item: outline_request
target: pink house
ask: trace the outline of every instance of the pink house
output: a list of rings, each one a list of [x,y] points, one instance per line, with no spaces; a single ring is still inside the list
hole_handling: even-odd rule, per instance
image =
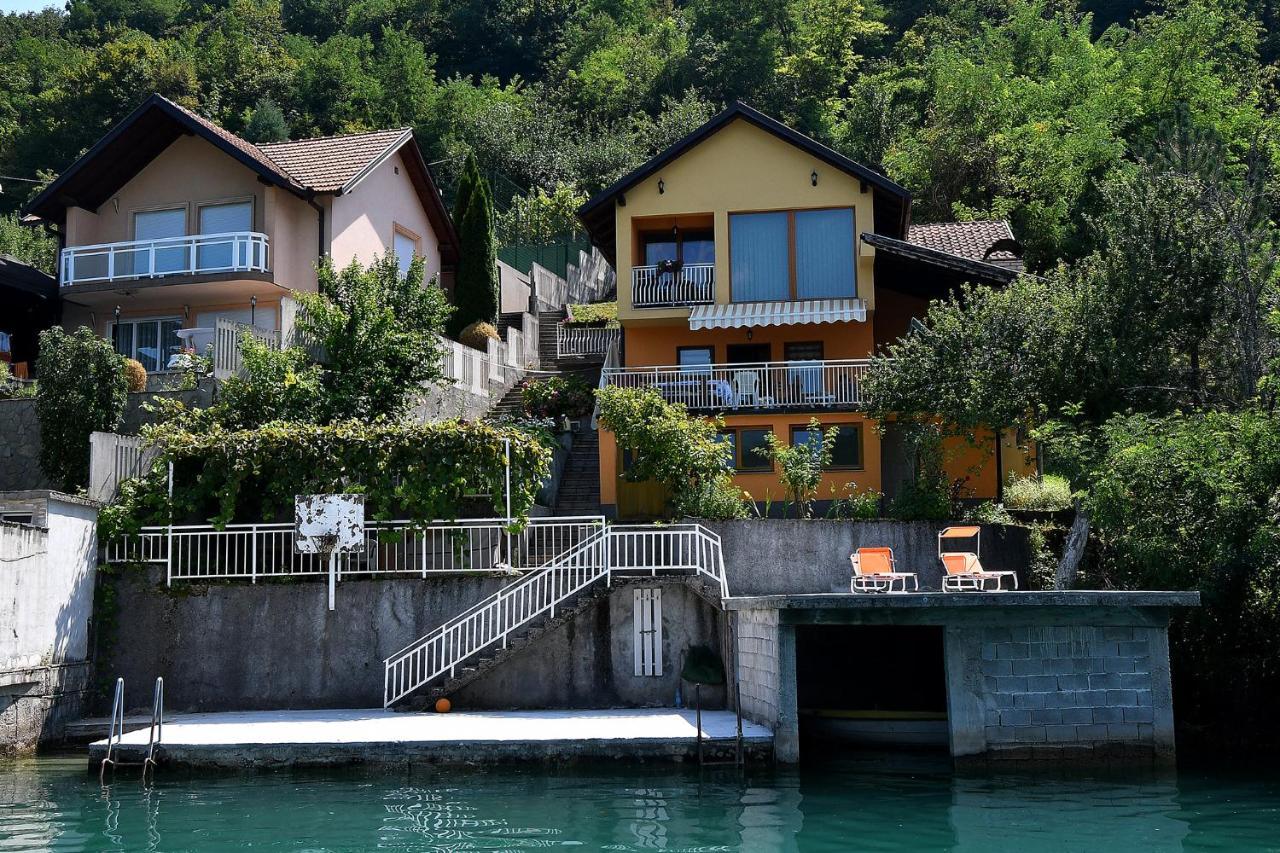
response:
[[[248,324],[265,336],[279,332],[290,293],[317,290],[316,263],[326,255],[340,266],[394,252],[404,268],[415,254],[425,261],[427,280],[449,289],[458,254],[457,234],[410,128],[255,145],[158,95],[151,96],[40,193],[25,210],[55,227],[62,245],[58,278],[65,328],[87,325],[112,340],[120,353],[140,360],[148,371],[165,371],[173,354],[188,344],[202,351],[219,325]]]

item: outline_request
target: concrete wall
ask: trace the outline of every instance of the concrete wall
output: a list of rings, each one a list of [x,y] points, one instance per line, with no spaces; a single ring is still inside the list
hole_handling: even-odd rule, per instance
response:
[[[8,493],[0,496],[0,510],[30,511],[42,527],[0,522],[0,753],[32,750],[38,742],[56,736],[63,720],[78,712],[87,682],[88,628],[93,608],[94,569],[96,562],[96,507],[86,501],[55,493]]]
[[[55,486],[44,474],[39,465],[40,432],[35,399],[0,400],[0,491],[35,489],[49,489]],[[143,392],[129,395],[122,422],[117,431],[123,434],[137,434],[143,424],[152,421],[152,416],[142,408],[149,401],[161,397],[179,400],[192,407],[207,407],[213,401],[213,382],[203,381],[198,389],[190,391]]]
[[[500,312],[505,313],[525,312],[530,310],[531,285],[528,276],[502,261],[498,261],[501,299]]]
[[[29,489],[47,489],[55,486],[44,474],[39,465],[40,432],[34,399],[0,400],[0,490]]]
[[[687,649],[702,644],[720,652],[721,613],[682,582],[659,579],[651,584],[621,585],[573,620],[559,626],[453,696],[456,708],[534,708],[673,707]],[[634,588],[652,586],[661,588],[663,674],[659,676],[636,676],[634,668]],[[724,708],[726,696],[724,687],[704,687],[702,693],[703,708]],[[683,684],[683,704],[692,707],[694,700],[691,685]]]
[[[941,588],[942,567],[937,557],[937,534],[948,523],[882,521],[864,522],[813,520],[750,519],[746,520],[703,523],[721,536],[730,593],[735,596],[806,593],[848,592],[851,573],[850,554],[858,547],[892,546],[899,571],[918,573],[921,590]],[[1028,530],[1017,526],[987,525],[982,527],[981,556],[985,568],[1025,572],[1031,559]],[[1020,588],[1025,588],[1025,577],[1020,578]]]

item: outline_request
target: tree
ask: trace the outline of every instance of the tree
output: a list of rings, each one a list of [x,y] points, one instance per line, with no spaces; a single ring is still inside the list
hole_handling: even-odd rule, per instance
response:
[[[58,326],[41,332],[36,366],[39,385],[36,406],[41,431],[40,464],[45,474],[62,490],[72,491],[89,484],[89,435],[95,431],[114,432],[121,422],[127,400],[127,384],[123,360],[106,340],[84,326],[69,335]]]
[[[273,99],[265,97],[258,101],[246,125],[244,133],[245,138],[252,142],[259,143],[280,142],[288,139],[288,126],[283,112]]]
[[[58,247],[57,240],[50,236],[42,228],[23,225],[15,215],[2,215],[0,219],[0,254],[8,255],[52,275],[56,274]]]
[[[405,276],[400,276],[396,258],[389,253],[365,268],[355,262],[339,272],[326,263],[319,269],[319,295],[300,294],[306,312],[300,324],[304,338],[324,351],[323,396],[321,410],[325,420],[395,418],[401,416],[425,384],[440,378],[442,356],[440,337],[451,309],[436,281],[423,283],[423,260],[415,258]]]
[[[454,300],[456,308],[451,327],[454,334],[474,322],[484,322],[496,324],[500,305],[493,206],[488,184],[480,173],[475,157],[470,154],[459,187],[455,215],[459,235],[460,255],[454,290]]]
[[[823,432],[817,419],[811,418],[808,426],[809,440],[799,444],[789,444],[772,432],[766,434],[766,448],[757,448],[756,452],[778,466],[789,506],[794,507],[797,518],[809,518],[812,514],[812,504],[821,483],[822,472],[831,462],[840,427],[831,427]]]

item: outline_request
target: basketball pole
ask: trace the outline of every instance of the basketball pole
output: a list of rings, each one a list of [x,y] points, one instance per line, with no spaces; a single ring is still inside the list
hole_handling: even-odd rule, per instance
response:
[[[329,611],[335,611],[335,605],[336,574],[337,562],[337,548],[330,550],[329,556],[328,577],[328,607]]]

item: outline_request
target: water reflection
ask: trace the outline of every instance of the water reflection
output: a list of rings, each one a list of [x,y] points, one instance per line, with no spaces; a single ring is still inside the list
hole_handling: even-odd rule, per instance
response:
[[[628,768],[422,769],[393,777],[373,770],[325,774],[282,773],[213,777],[164,774],[150,790],[124,774],[111,787],[100,789],[81,759],[0,764],[0,851],[38,849],[88,851],[125,850],[206,851],[252,848],[257,850],[524,851],[568,848],[633,853],[659,850],[671,853],[759,853],[944,850],[988,853],[1071,850],[1277,850],[1280,843],[1280,782],[1270,777],[1249,778],[1236,774],[1088,776],[954,774],[945,761],[910,761],[899,756],[886,760],[840,760],[788,772],[655,766]]]

